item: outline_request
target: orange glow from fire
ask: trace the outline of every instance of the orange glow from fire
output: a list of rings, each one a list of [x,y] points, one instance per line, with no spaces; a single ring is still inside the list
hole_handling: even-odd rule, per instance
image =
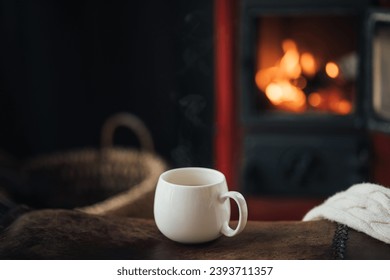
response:
[[[332,88],[324,88],[306,95],[304,92],[308,84],[308,80],[312,79],[319,73],[320,69],[316,59],[313,54],[308,52],[300,53],[296,42],[290,39],[286,39],[282,43],[283,54],[274,66],[258,70],[255,77],[255,82],[259,89],[263,92],[274,107],[280,110],[297,113],[303,113],[311,108],[317,111],[330,111],[339,114],[349,114],[352,110],[352,105],[350,101],[343,97],[344,95],[342,91]],[[333,62],[328,62],[325,67],[325,72],[329,77],[333,79],[339,76],[339,68],[337,64]]]
[[[322,96],[320,96],[322,95],[316,92],[313,93],[311,93],[308,98],[309,104],[313,107],[318,107],[322,104],[323,100]]]
[[[336,63],[332,62],[328,62],[325,67],[325,70],[328,76],[332,78],[336,78],[339,74],[339,68]]]
[[[315,108],[320,111],[331,111],[338,114],[343,115],[349,114],[352,110],[352,106],[351,102],[342,97],[341,93],[336,89],[331,89],[330,91],[316,92],[311,93],[308,97],[308,102],[311,107]]]
[[[303,72],[307,75],[311,77],[314,76],[317,70],[316,67],[316,63],[314,57],[311,53],[303,53],[300,58],[300,61]]]
[[[340,114],[341,114],[345,115],[350,113],[352,109],[352,106],[350,102],[344,99],[345,100],[340,100],[337,105],[336,111]]]
[[[271,102],[275,105],[284,108],[288,109],[295,112],[301,112],[305,110],[305,95],[300,89],[295,87],[289,83],[285,82],[280,82],[278,83],[272,83],[268,85],[265,91],[266,95]]]

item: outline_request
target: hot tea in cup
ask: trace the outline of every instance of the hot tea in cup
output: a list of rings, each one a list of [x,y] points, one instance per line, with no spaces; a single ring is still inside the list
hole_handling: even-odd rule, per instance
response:
[[[206,168],[191,167],[185,168],[172,169],[161,174],[156,189],[154,205],[154,215],[157,226],[162,233],[167,237],[172,240],[183,243],[198,243],[210,241],[215,239],[222,235],[231,237],[240,233],[245,227],[247,220],[247,207],[245,199],[240,193],[233,191],[228,191],[226,180],[224,175],[219,171]],[[232,229],[229,225],[231,208],[229,197],[237,203],[239,212],[239,219],[236,228]]]

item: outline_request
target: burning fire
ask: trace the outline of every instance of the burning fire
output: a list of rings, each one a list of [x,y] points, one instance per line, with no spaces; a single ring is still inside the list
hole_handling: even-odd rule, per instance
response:
[[[344,95],[342,91],[336,87],[330,87],[328,86],[313,92],[308,92],[307,86],[309,81],[319,74],[321,69],[312,53],[305,52],[300,54],[296,43],[292,40],[288,39],[282,42],[282,47],[284,54],[275,66],[259,70],[256,74],[255,81],[258,87],[266,96],[272,104],[272,105],[281,110],[290,112],[301,113],[307,111],[309,108],[321,111],[330,111],[339,114],[349,114],[352,109],[352,105],[350,101],[343,97]],[[329,61],[325,67],[325,72],[328,78],[333,79],[339,78],[340,74],[339,66],[335,62]]]

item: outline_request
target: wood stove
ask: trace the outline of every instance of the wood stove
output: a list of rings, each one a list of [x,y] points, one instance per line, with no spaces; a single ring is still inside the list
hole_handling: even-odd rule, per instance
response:
[[[372,128],[387,130],[390,94],[386,74],[390,67],[390,61],[384,50],[390,44],[389,19],[386,12],[371,9],[369,1],[333,1],[329,0],[313,1],[287,1],[242,0],[241,5],[239,37],[238,82],[238,125],[242,131],[240,148],[239,177],[241,188],[246,193],[255,195],[262,194],[296,196],[326,196],[352,185],[369,179],[370,145],[368,134]]]

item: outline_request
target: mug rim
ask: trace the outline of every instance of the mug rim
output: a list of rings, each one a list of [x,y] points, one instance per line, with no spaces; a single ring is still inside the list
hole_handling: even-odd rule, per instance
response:
[[[223,173],[218,170],[210,168],[200,167],[179,167],[181,168],[176,168],[168,170],[164,172],[160,175],[160,180],[161,180],[170,185],[178,187],[189,188],[210,187],[221,183],[225,181],[226,179]],[[177,172],[180,171],[187,171],[189,170],[195,170],[204,171],[216,174],[219,176],[218,181],[216,178],[216,181],[212,183],[207,184],[191,185],[173,183],[164,178],[165,177],[171,173]]]

